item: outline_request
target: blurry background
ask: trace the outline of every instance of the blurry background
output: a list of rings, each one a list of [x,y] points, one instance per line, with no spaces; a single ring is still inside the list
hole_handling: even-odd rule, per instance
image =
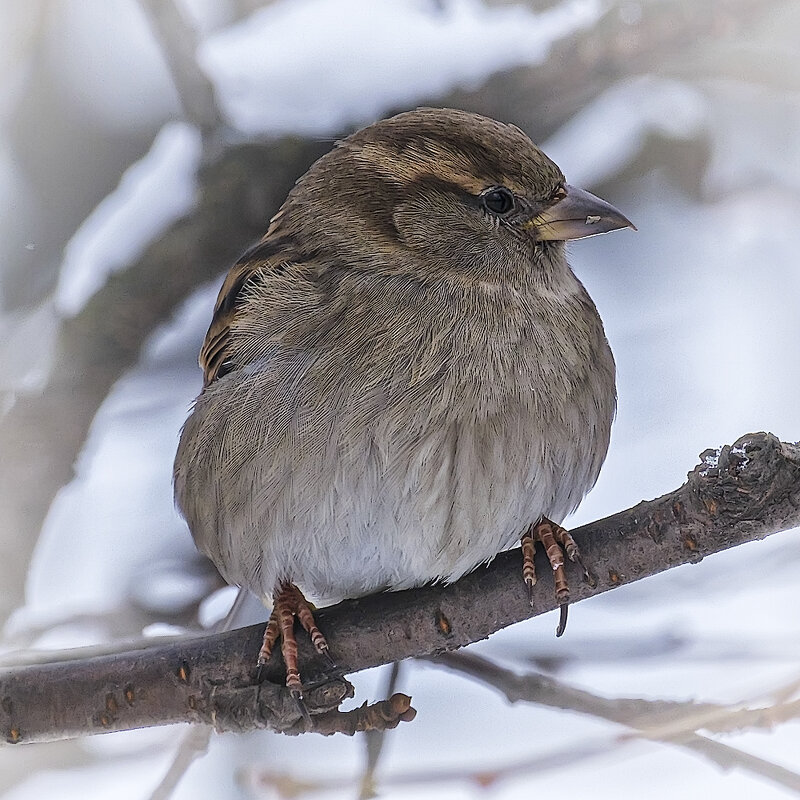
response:
[[[390,113],[424,104],[459,106],[518,124],[561,166],[570,181],[615,203],[640,229],[572,244],[570,260],[600,308],[619,367],[619,413],[601,480],[569,524],[598,518],[676,488],[705,448],[731,442],[748,431],[769,430],[788,442],[800,439],[800,4],[776,0],[519,0],[6,0],[0,7],[0,615],[5,664],[20,660],[19,650],[98,645],[115,649],[144,635],[169,635],[212,623],[231,596],[200,558],[172,505],[170,475],[179,428],[202,381],[195,359],[224,270],[265,227],[295,178],[340,135]],[[454,798],[483,793],[474,771],[496,772],[493,795],[505,799],[540,794],[603,798],[783,798],[800,793],[800,722],[776,711],[748,730],[711,735],[709,751],[619,738],[628,729],[601,717],[528,702],[510,705],[492,688],[428,663],[408,663],[400,672],[398,689],[413,695],[419,716],[388,735],[375,780],[384,796]],[[584,602],[573,610],[568,635],[556,642],[549,616],[515,626],[469,649],[505,669],[543,674],[606,699],[611,718],[626,713],[615,698],[766,704],[795,699],[800,677],[800,544],[790,531]],[[147,798],[164,774],[185,729],[172,727],[0,751],[0,798]],[[366,755],[362,739],[259,735],[216,737],[179,786],[175,798],[248,798],[300,791],[299,780],[328,782],[332,797],[355,797]],[[354,675],[359,702],[384,692],[385,671]],[[562,684],[554,704],[574,708]],[[430,778],[407,787],[396,781],[423,773]]]

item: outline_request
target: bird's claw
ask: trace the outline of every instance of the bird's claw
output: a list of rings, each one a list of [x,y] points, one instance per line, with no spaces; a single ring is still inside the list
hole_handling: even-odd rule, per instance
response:
[[[302,684],[298,664],[298,653],[297,642],[294,631],[294,623],[297,618],[310,637],[313,645],[318,653],[327,659],[330,665],[335,665],[329,651],[327,642],[317,626],[310,606],[301,592],[293,583],[282,583],[274,595],[274,608],[265,629],[263,641],[258,658],[259,679],[265,664],[270,658],[274,645],[280,637],[281,649],[286,669],[286,685],[292,696],[298,704],[304,717],[310,722],[310,718],[303,702]]]
[[[559,623],[556,630],[556,636],[557,638],[562,636],[566,629],[568,613],[569,603],[564,601],[560,606],[560,614]]]
[[[560,608],[560,617],[555,636],[560,637],[564,633],[566,628],[570,595],[569,588],[564,567],[565,561],[564,555],[581,568],[584,577],[591,586],[597,584],[582,560],[577,544],[569,533],[562,527],[543,517],[538,524],[534,525],[522,535],[523,571],[523,578],[527,588],[529,603],[533,607],[533,588],[536,582],[534,558],[536,541],[541,542],[544,548],[554,575],[555,596]]]

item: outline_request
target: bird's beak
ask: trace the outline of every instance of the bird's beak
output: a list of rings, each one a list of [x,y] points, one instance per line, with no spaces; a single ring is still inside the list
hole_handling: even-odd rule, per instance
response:
[[[628,227],[636,230],[635,226],[614,206],[584,190],[566,184],[566,196],[534,217],[528,225],[537,240],[542,241],[563,241],[583,238]]]

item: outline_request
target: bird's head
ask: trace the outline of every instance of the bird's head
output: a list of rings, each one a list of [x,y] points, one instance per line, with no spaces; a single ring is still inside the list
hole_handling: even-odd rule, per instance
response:
[[[357,307],[356,294],[373,310],[377,301],[396,310],[397,293],[442,314],[451,314],[458,301],[505,315],[510,307],[496,292],[503,287],[526,295],[577,296],[583,290],[564,259],[564,241],[633,226],[616,208],[586,192],[568,185],[561,170],[517,127],[459,110],[423,108],[382,120],[351,135],[318,160],[298,182],[272,220],[266,235],[233,266],[222,286],[200,358],[208,384],[231,369],[234,332],[244,331],[257,348],[272,335],[258,326],[276,324],[262,309],[282,308],[287,301],[301,328],[307,318],[296,310],[309,299],[297,286],[313,287],[323,300]],[[425,288],[435,289],[436,304]],[[457,302],[452,298],[455,287],[461,292]]]
[[[551,264],[563,250],[563,242],[633,226],[615,207],[583,190],[568,185],[561,170],[519,128],[462,110],[422,108],[382,120],[348,137],[314,165],[293,190],[274,224],[284,229],[294,227],[335,249],[351,266],[405,272],[424,271],[429,278],[442,271],[474,279],[509,279],[514,271]]]

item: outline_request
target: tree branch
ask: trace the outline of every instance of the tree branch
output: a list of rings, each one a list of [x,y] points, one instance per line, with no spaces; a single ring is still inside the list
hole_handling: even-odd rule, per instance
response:
[[[268,663],[258,684],[254,668],[264,625],[255,626],[127,653],[10,669],[0,672],[0,729],[9,743],[38,741],[183,721],[211,723],[219,730],[244,730],[267,727],[291,734],[306,730],[304,719],[282,684],[283,670],[278,657]],[[695,563],[709,554],[800,525],[800,446],[781,442],[771,434],[758,433],[742,436],[734,445],[704,452],[683,486],[671,493],[572,531],[596,580],[594,587],[581,582],[578,568],[569,567],[574,602],[684,563]],[[359,729],[337,706],[353,691],[341,675],[415,656],[438,654],[483,639],[503,627],[556,608],[551,587],[540,584],[531,609],[521,582],[519,552],[511,551],[500,554],[488,568],[479,568],[451,586],[435,586],[347,601],[317,613],[340,670],[332,671],[301,636],[300,655],[307,680],[306,704],[320,733]]]
[[[753,707],[748,703],[731,705],[624,698],[609,699],[570,686],[550,677],[536,673],[517,674],[473,653],[444,653],[429,660],[480,681],[502,693],[509,702],[529,702],[548,707],[574,711],[623,725],[649,739],[685,748],[703,756],[722,769],[738,767],[796,792],[800,791],[800,774],[698,733],[702,730],[718,733],[729,733],[746,729],[770,727],[800,717],[800,700],[788,701],[788,696],[769,705]],[[796,691],[797,686],[795,681],[789,688]]]

